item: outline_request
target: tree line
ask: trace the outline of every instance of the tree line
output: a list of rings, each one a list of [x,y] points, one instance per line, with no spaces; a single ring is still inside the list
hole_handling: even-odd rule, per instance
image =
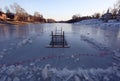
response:
[[[109,19],[113,19],[120,20],[120,0],[116,0],[118,1],[113,5],[113,8],[108,8],[108,10],[107,10],[105,14],[105,12],[101,13],[98,12],[93,14],[94,15],[88,16],[80,16],[80,14],[77,14],[73,15],[71,19],[65,22],[71,23],[80,21],[88,19],[102,19],[106,21],[106,23]]]
[[[16,3],[13,4],[8,7],[8,6],[5,7],[5,11],[8,19],[9,20],[13,21],[11,20],[16,21],[30,22],[39,22],[43,23],[48,22],[55,22],[55,20],[53,19],[45,19],[42,14],[41,14],[37,11],[34,12],[34,15],[29,15],[31,14],[27,13],[27,11],[18,4]],[[3,12],[1,8],[0,11],[1,12]]]

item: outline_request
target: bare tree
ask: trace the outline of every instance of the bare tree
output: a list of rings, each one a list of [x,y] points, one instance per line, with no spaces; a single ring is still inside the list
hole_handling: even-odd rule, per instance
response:
[[[34,16],[36,17],[40,17],[40,13],[38,12],[34,12]]]
[[[0,8],[0,12],[2,12],[2,8]]]
[[[100,18],[101,16],[101,14],[99,13],[94,13],[92,17],[95,18]]]
[[[10,10],[7,5],[5,8],[6,13],[10,13]]]
[[[47,19],[47,23],[54,23],[57,22],[53,19]]]
[[[7,16],[9,16],[12,20],[14,16],[14,20],[17,21],[35,21],[43,22],[47,21],[43,18],[43,14],[42,16],[39,12],[35,12],[34,15],[34,16],[29,15],[26,10],[19,5],[20,4],[15,3],[11,5],[9,6],[11,7],[7,7],[7,5],[5,8]],[[2,11],[1,9],[0,11]]]
[[[80,18],[80,15],[78,14],[74,15],[73,14],[72,19],[74,19],[75,20]]]
[[[43,15],[42,15],[38,12],[34,12],[34,21],[36,21],[43,22],[44,18],[43,19]]]
[[[25,10],[25,9],[21,7],[21,6],[16,3],[12,4],[14,5],[10,5],[10,6],[12,10],[15,14],[16,18],[15,16],[15,20],[22,21],[27,21],[28,15],[28,14]]]
[[[120,9],[120,0],[117,0],[116,4],[113,6],[116,7],[118,9]]]

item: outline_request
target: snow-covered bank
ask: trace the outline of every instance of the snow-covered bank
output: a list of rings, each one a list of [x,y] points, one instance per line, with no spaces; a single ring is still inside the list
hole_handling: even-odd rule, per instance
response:
[[[45,67],[33,65],[31,66],[24,66],[20,65],[16,66],[12,65],[8,67],[4,66],[0,68],[0,81],[118,81],[120,78],[119,74],[120,75],[118,70],[113,68],[114,67],[110,67],[106,69],[96,68],[98,69],[93,68],[89,69],[78,68],[77,70],[70,70],[66,68],[63,68],[63,69],[51,67],[52,66],[48,64],[44,66]]]
[[[75,23],[77,24],[90,25],[95,24],[99,24],[103,23],[103,21],[96,19],[87,19],[89,20],[85,20]]]
[[[78,22],[77,22],[74,24],[85,25],[97,26],[104,27],[120,27],[120,22],[118,22],[115,20],[110,20],[106,23],[99,19],[87,19],[89,20],[85,20]]]

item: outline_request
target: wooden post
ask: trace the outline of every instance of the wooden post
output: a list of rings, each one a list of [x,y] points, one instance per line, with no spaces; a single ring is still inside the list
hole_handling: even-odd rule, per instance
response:
[[[64,37],[64,30],[63,32],[63,41],[62,40],[63,44],[63,48],[64,46],[65,43],[64,42],[65,42]]]
[[[62,26],[61,28],[61,36],[62,34]]]
[[[54,42],[53,31],[51,32],[52,36],[52,47],[54,47]]]
[[[57,27],[55,33],[54,38],[54,42],[56,45],[57,41]]]

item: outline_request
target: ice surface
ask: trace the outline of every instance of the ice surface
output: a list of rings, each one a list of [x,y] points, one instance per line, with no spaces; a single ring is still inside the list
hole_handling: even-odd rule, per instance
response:
[[[103,50],[109,50],[111,48],[109,48],[103,44],[100,43],[94,40],[94,39],[84,35],[81,35],[81,40],[83,40],[91,44],[97,48],[98,49],[102,51]]]
[[[17,47],[20,47],[27,44],[31,44],[32,43],[32,39],[30,38],[26,38],[24,39],[17,44]]]
[[[52,67],[48,64],[44,66],[38,64],[37,66],[34,62],[33,62],[27,65],[10,65],[4,66],[6,65],[1,65],[0,70],[0,81],[118,81],[120,80],[120,70],[119,72],[120,66],[120,61],[118,61],[119,59],[120,60],[119,56],[119,52],[115,50],[114,54],[113,56],[117,59],[117,62],[113,63],[113,66],[109,67],[105,69],[99,68],[89,68],[89,69],[78,67],[78,69],[67,69],[70,67],[66,68],[62,68],[55,66],[57,67]],[[10,47],[8,49],[4,48],[1,50],[0,51],[0,57],[3,58],[5,54],[6,54],[15,48],[24,46],[33,43],[33,38],[31,37],[24,37],[23,39],[15,43],[11,43]],[[102,49],[102,50],[108,48],[106,47],[100,43],[91,38],[87,37],[88,36],[83,36],[82,39],[88,43],[92,44],[93,45],[97,48]],[[113,22],[105,23],[102,22],[98,20],[98,21],[93,24],[92,22],[97,20],[91,20],[91,23],[90,21],[89,25],[99,26],[112,27],[119,27],[120,25],[119,23],[115,23],[115,25]],[[81,59],[77,58],[74,54],[72,55],[70,55],[69,58],[75,59],[76,63],[77,62]],[[86,23],[87,26],[88,24],[88,23],[87,24],[85,20],[82,24]],[[64,52],[62,55],[65,56]],[[88,22],[89,22],[89,20],[87,21]],[[38,60],[40,60],[39,58]],[[49,80],[48,79],[49,77]]]
[[[15,81],[19,81],[21,80],[17,77],[16,77],[12,80]]]
[[[114,56],[120,58],[120,52],[116,50],[114,50]]]
[[[11,81],[13,80],[9,77],[8,76],[7,81]]]
[[[75,81],[81,81],[79,77],[75,75],[75,77],[74,75]]]
[[[5,81],[7,78],[7,76],[2,76],[0,79],[0,81]]]
[[[8,51],[6,50],[8,49],[3,49],[4,52]]]
[[[0,59],[4,57],[3,55],[0,55]]]

